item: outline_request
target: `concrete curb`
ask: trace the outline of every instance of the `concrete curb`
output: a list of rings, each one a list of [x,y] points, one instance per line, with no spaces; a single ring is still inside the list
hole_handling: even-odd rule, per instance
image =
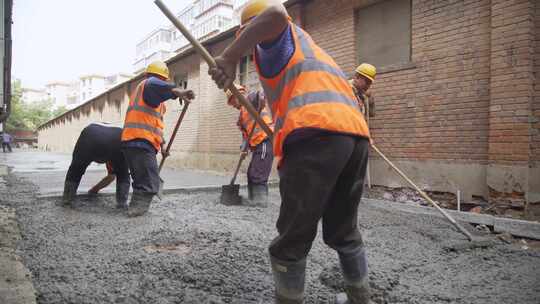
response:
[[[451,215],[456,220],[473,224],[482,224],[488,226],[492,226],[495,232],[500,233],[509,233],[515,236],[533,239],[540,240],[540,223],[531,221],[520,220],[496,217],[491,215],[466,212],[445,209],[445,211]],[[388,210],[396,210],[418,214],[433,215],[443,217],[437,210],[431,207],[409,205],[395,202],[370,199],[363,199],[363,203],[367,204],[367,205]]]

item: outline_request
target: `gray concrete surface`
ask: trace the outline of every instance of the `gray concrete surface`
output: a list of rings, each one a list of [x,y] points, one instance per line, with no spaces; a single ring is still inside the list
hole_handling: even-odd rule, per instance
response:
[[[30,181],[38,186],[38,190],[41,195],[56,195],[62,193],[65,176],[71,161],[71,154],[46,152],[31,150],[24,151],[19,150],[12,153],[0,154],[0,163],[8,165],[13,173]],[[181,187],[219,185],[229,183],[231,176],[217,172],[204,172],[192,170],[175,170],[164,168],[161,176],[165,180],[164,189],[173,189]],[[85,193],[106,175],[106,169],[104,164],[91,163],[82,179],[79,189],[79,193]],[[115,183],[113,183],[101,191],[105,193],[113,193],[115,188]],[[245,175],[240,174],[237,182],[245,182]]]
[[[16,251],[17,244],[21,238],[19,228],[16,219],[15,208],[4,206],[1,203],[3,199],[0,197],[0,304],[29,304],[36,303],[36,295],[33,287],[29,270],[25,267]],[[0,165],[0,192],[3,196],[8,192],[7,183],[4,179],[8,172],[6,166]]]
[[[19,252],[31,273],[41,303],[272,303],[273,285],[267,258],[267,246],[276,233],[274,226],[279,210],[279,195],[275,188],[271,193],[271,204],[267,209],[217,205],[219,190],[167,195],[161,202],[154,202],[148,215],[138,218],[127,218],[123,212],[114,209],[114,197],[102,196],[95,199],[80,198],[75,209],[56,206],[54,199],[36,199],[37,186],[27,183],[16,174],[11,176],[3,204],[16,209],[22,236],[19,246]],[[540,298],[540,252],[501,242],[490,248],[455,251],[445,249],[468,241],[443,219],[430,215],[405,213],[362,203],[359,214],[359,221],[368,251],[371,285],[374,290],[374,300],[379,303],[538,303]],[[343,289],[336,254],[324,245],[319,235],[308,258],[306,303],[330,303],[334,293]]]

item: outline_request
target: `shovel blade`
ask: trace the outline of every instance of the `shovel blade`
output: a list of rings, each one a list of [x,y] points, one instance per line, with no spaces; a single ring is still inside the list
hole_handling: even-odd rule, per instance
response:
[[[239,189],[240,185],[238,184],[230,184],[226,185],[223,185],[220,199],[220,203],[226,205],[240,205],[242,201],[242,200],[239,194]]]

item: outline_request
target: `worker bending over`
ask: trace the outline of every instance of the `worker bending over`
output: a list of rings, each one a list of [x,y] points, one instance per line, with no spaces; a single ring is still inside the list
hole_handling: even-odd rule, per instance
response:
[[[132,93],[126,114],[123,132],[121,137],[123,152],[127,161],[133,181],[133,194],[128,209],[128,217],[139,216],[147,212],[153,197],[159,190],[160,179],[156,156],[157,152],[161,150],[164,143],[163,135],[164,127],[163,116],[166,110],[164,102],[170,99],[180,98],[179,102],[192,100],[194,96],[193,91],[180,89],[173,83],[167,82],[169,78],[169,70],[165,63],[160,61],[154,61],[146,67],[145,79],[140,82]]]
[[[313,41],[309,34],[293,23],[279,0],[252,0],[247,3],[241,14],[241,25],[236,39],[215,60],[218,67],[210,69],[209,73],[220,88],[228,87],[236,77],[236,65],[248,50],[252,50],[260,80],[272,112],[275,128],[273,143],[275,156],[280,158],[279,164],[281,204],[279,217],[276,224],[279,235],[271,242],[269,250],[276,290],[276,303],[303,303],[306,259],[316,235],[318,222],[322,219],[323,237],[326,244],[337,251],[344,276],[347,295],[341,295],[335,300],[339,303],[369,303],[367,260],[362,239],[357,223],[358,206],[362,193],[367,162],[370,135],[365,119],[359,110],[354,94],[346,76],[330,56]]]
[[[247,171],[248,187],[249,203],[255,206],[266,206],[268,203],[268,179],[271,172],[273,160],[273,154],[271,140],[268,136],[250,115],[229,90],[227,90],[228,104],[240,111],[239,117],[237,123],[243,137],[243,143],[241,149],[242,153],[248,149],[252,152],[252,157]],[[262,118],[268,125],[272,124],[271,114],[266,104],[264,94],[258,91],[247,94],[246,87],[238,87],[240,92],[247,95],[247,99],[260,114]]]
[[[126,208],[128,199],[130,178],[127,164],[121,150],[121,139],[122,128],[112,126],[104,124],[93,123],[83,129],[76,143],[72,156],[72,161],[68,170],[65,181],[63,197],[63,204],[68,206],[72,204],[82,177],[89,165],[93,162],[102,163],[106,163],[107,171],[107,175],[97,184],[89,190],[90,195],[98,193],[101,189],[106,187],[116,179],[116,196],[117,208]]]

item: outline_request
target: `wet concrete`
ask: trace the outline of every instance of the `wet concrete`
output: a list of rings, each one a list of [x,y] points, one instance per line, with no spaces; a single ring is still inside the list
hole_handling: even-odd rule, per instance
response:
[[[71,161],[71,154],[46,152],[34,150],[14,150],[14,153],[0,153],[0,163],[8,165],[13,173],[25,178],[38,186],[38,192],[43,195],[53,195],[62,194],[65,176]],[[202,172],[194,170],[176,170],[164,168],[161,175],[165,182],[164,189],[173,189],[182,187],[218,185],[227,184],[230,180],[230,175],[216,172]],[[85,193],[106,175],[106,169],[104,164],[91,163],[81,181],[79,189],[79,193]],[[105,193],[114,193],[115,189],[115,184],[114,182],[106,188],[101,191]],[[239,182],[245,182],[245,177],[240,173],[239,178]]]
[[[32,274],[40,303],[272,303],[273,285],[269,268],[266,248],[275,233],[274,225],[279,211],[279,196],[275,188],[271,192],[271,204],[267,209],[219,205],[219,191],[169,195],[160,202],[153,204],[148,215],[138,218],[127,218],[124,213],[115,209],[112,197],[78,201],[76,209],[57,207],[51,199],[36,200],[36,186],[23,182],[12,175],[3,203],[16,208],[22,235],[18,250]],[[363,204],[360,209],[359,221],[366,243],[370,267],[370,280],[378,303],[540,303],[540,253],[500,242],[494,247],[455,252],[444,249],[468,241],[443,219],[427,215],[406,214]],[[306,303],[330,303],[334,293],[342,289],[336,254],[323,244],[319,233],[308,259]]]

